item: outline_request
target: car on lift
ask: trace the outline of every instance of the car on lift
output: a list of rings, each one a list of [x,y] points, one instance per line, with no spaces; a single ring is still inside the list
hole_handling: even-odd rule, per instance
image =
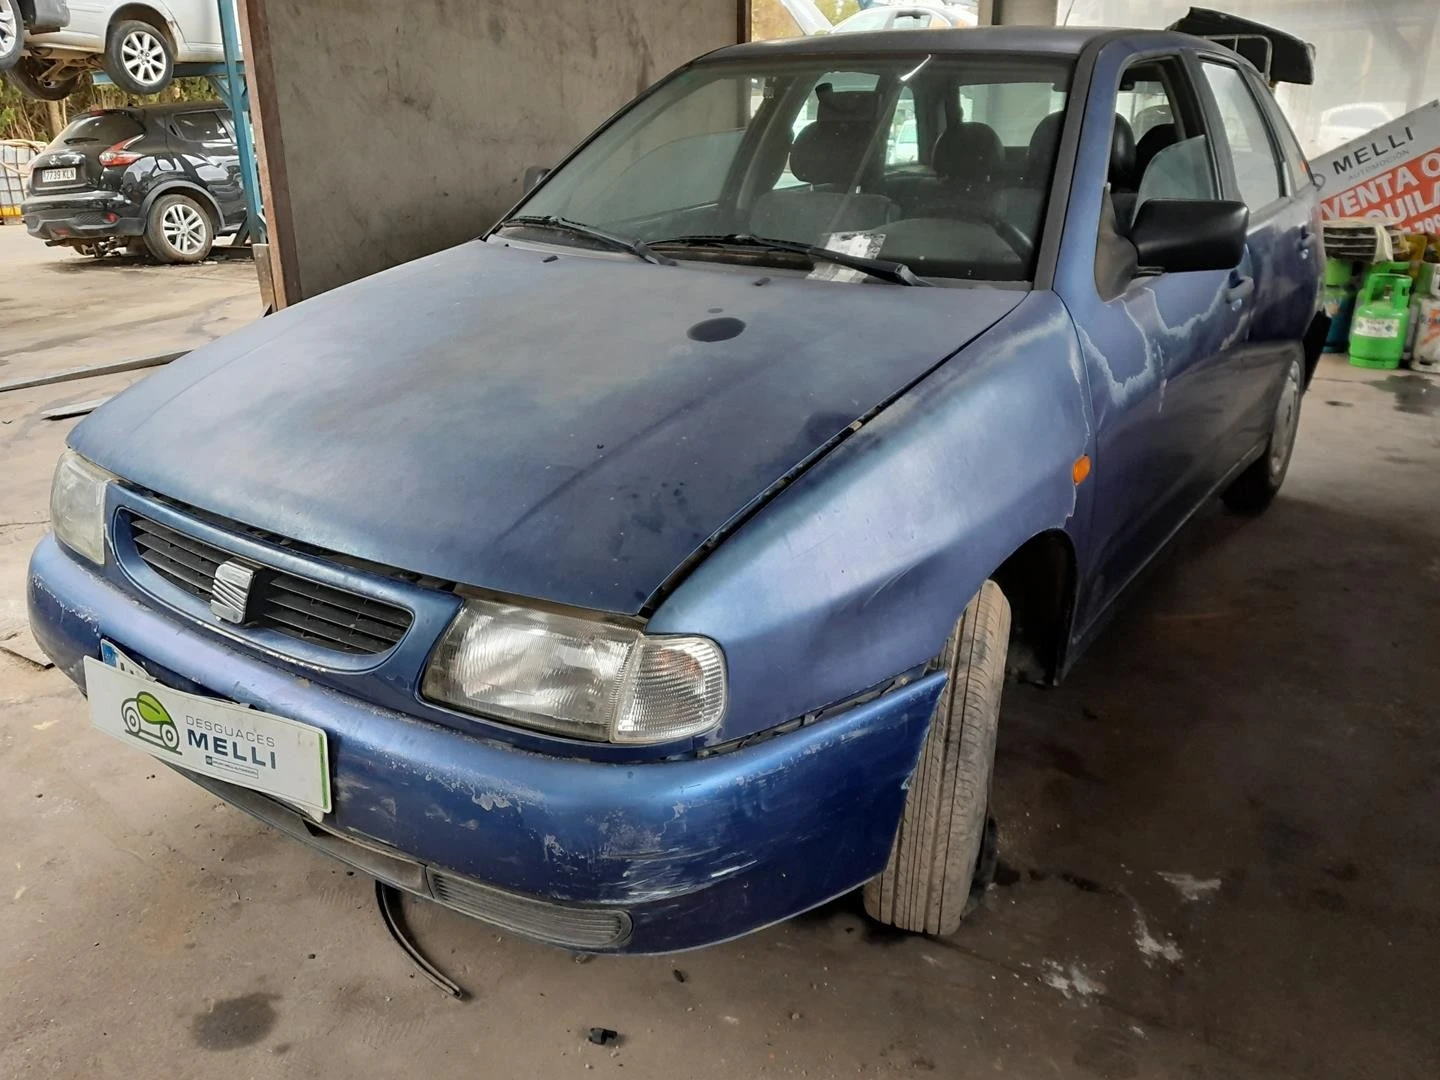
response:
[[[42,100],[60,100],[71,94],[86,71],[103,71],[116,86],[133,95],[154,95],[170,85],[176,62],[218,62],[224,58],[217,0],[67,0],[0,0],[0,73],[26,96]],[[6,57],[6,12],[17,8],[21,11],[51,12],[51,16],[24,20],[26,31],[22,41],[11,43]],[[58,22],[57,8],[65,12],[65,22]]]
[[[188,264],[208,257],[216,237],[235,233],[245,221],[247,207],[232,118],[222,102],[209,101],[136,108],[96,109],[77,117],[33,160],[21,213],[29,233],[53,246],[67,246],[84,254],[100,256],[122,249],[137,254],[148,251],[157,261]]]
[[[1058,679],[1096,636],[1132,581],[1214,495],[1240,514],[1265,510],[1286,479],[1306,385],[1324,342],[1317,193],[1290,129],[1255,67],[1224,46],[1174,32],[1008,27],[820,36],[721,48],[662,80],[590,136],[485,236],[311,298],[193,352],[103,405],[74,429],[54,475],[51,526],[28,568],[29,618],[40,645],[90,695],[92,723],[127,742],[122,704],[144,691],[184,724],[177,768],[225,801],[386,882],[526,936],[579,951],[657,953],[732,939],[858,888],[873,918],[913,932],[952,933],[994,854],[990,787],[1007,666],[1040,681]],[[1142,155],[1126,117],[1164,106]],[[914,119],[920,161],[891,132]]]
[[[69,20],[69,13],[64,0],[0,0],[0,74],[10,70],[19,62],[23,54],[26,35],[48,33],[62,29]]]

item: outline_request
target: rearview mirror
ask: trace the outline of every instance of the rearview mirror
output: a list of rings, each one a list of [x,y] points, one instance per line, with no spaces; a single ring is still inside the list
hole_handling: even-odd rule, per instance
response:
[[[1249,211],[1243,202],[1222,200],[1151,199],[1141,204],[1128,237],[1136,249],[1138,266],[1143,271],[1179,272],[1228,269],[1238,266],[1244,251]]]
[[[551,170],[549,167],[532,165],[527,167],[523,175],[523,191],[527,194],[540,184]]]

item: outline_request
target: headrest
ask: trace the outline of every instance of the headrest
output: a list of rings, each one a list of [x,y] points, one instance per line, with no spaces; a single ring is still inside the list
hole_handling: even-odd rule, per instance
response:
[[[1028,177],[1032,179],[1045,179],[1051,171],[1058,151],[1064,115],[1063,111],[1057,111],[1046,116],[1036,125],[1029,142],[1026,171]]]
[[[1152,128],[1138,141],[1136,151],[1136,168],[1138,176],[1142,178],[1145,170],[1159,151],[1179,141],[1178,127],[1173,123],[1162,123]]]
[[[986,124],[975,122],[964,122],[949,128],[938,138],[934,148],[932,164],[937,174],[945,178],[984,179],[996,173],[1002,164],[1004,149],[998,134]]]
[[[1115,118],[1109,164],[1109,182],[1120,187],[1134,187],[1133,183],[1136,163],[1136,144],[1131,126],[1125,118],[1117,114]]]
[[[1053,159],[1060,144],[1060,126],[1066,119],[1064,112],[1053,112],[1036,124],[1030,136],[1030,160],[1047,163]]]
[[[878,113],[879,101],[878,91],[835,91],[831,83],[823,83],[815,88],[818,104],[817,122],[856,122],[873,120]]]
[[[848,185],[857,182],[857,174],[863,162],[869,142],[869,126],[864,124],[817,121],[803,129],[795,139],[790,151],[790,170],[797,178],[804,182],[816,185]]]

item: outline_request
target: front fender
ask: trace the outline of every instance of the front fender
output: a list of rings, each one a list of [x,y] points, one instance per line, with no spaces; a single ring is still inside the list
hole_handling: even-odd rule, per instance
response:
[[[703,633],[722,643],[730,670],[731,698],[724,738],[737,738],[850,697],[935,657],[967,601],[989,575],[1029,538],[1048,530],[1063,530],[1079,548],[1088,516],[1089,490],[1072,479],[1076,459],[1092,451],[1092,424],[1078,339],[1066,309],[1052,292],[1034,292],[1005,318],[846,440],[726,541],[668,597],[649,624],[651,631]]]

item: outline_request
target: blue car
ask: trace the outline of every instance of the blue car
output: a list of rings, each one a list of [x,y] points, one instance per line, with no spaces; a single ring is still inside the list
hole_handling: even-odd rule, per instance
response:
[[[649,953],[698,947],[750,932],[863,886],[866,910],[886,925],[937,935],[956,930],[986,850],[989,787],[1007,670],[1055,681],[1074,663],[1132,579],[1215,494],[1240,513],[1264,510],[1286,477],[1304,390],[1323,342],[1316,193],[1297,143],[1256,69],[1221,45],[1170,32],[1003,28],[827,37],[725,48],[683,67],[608,120],[482,238],[359,281],[259,321],[149,376],[78,425],[55,472],[52,532],[33,553],[28,592],[35,635],[58,666],[89,691],[95,724],[120,738],[119,703],[146,691],[176,720],[185,775],[277,828],[383,880],[514,932],[577,951]]]

